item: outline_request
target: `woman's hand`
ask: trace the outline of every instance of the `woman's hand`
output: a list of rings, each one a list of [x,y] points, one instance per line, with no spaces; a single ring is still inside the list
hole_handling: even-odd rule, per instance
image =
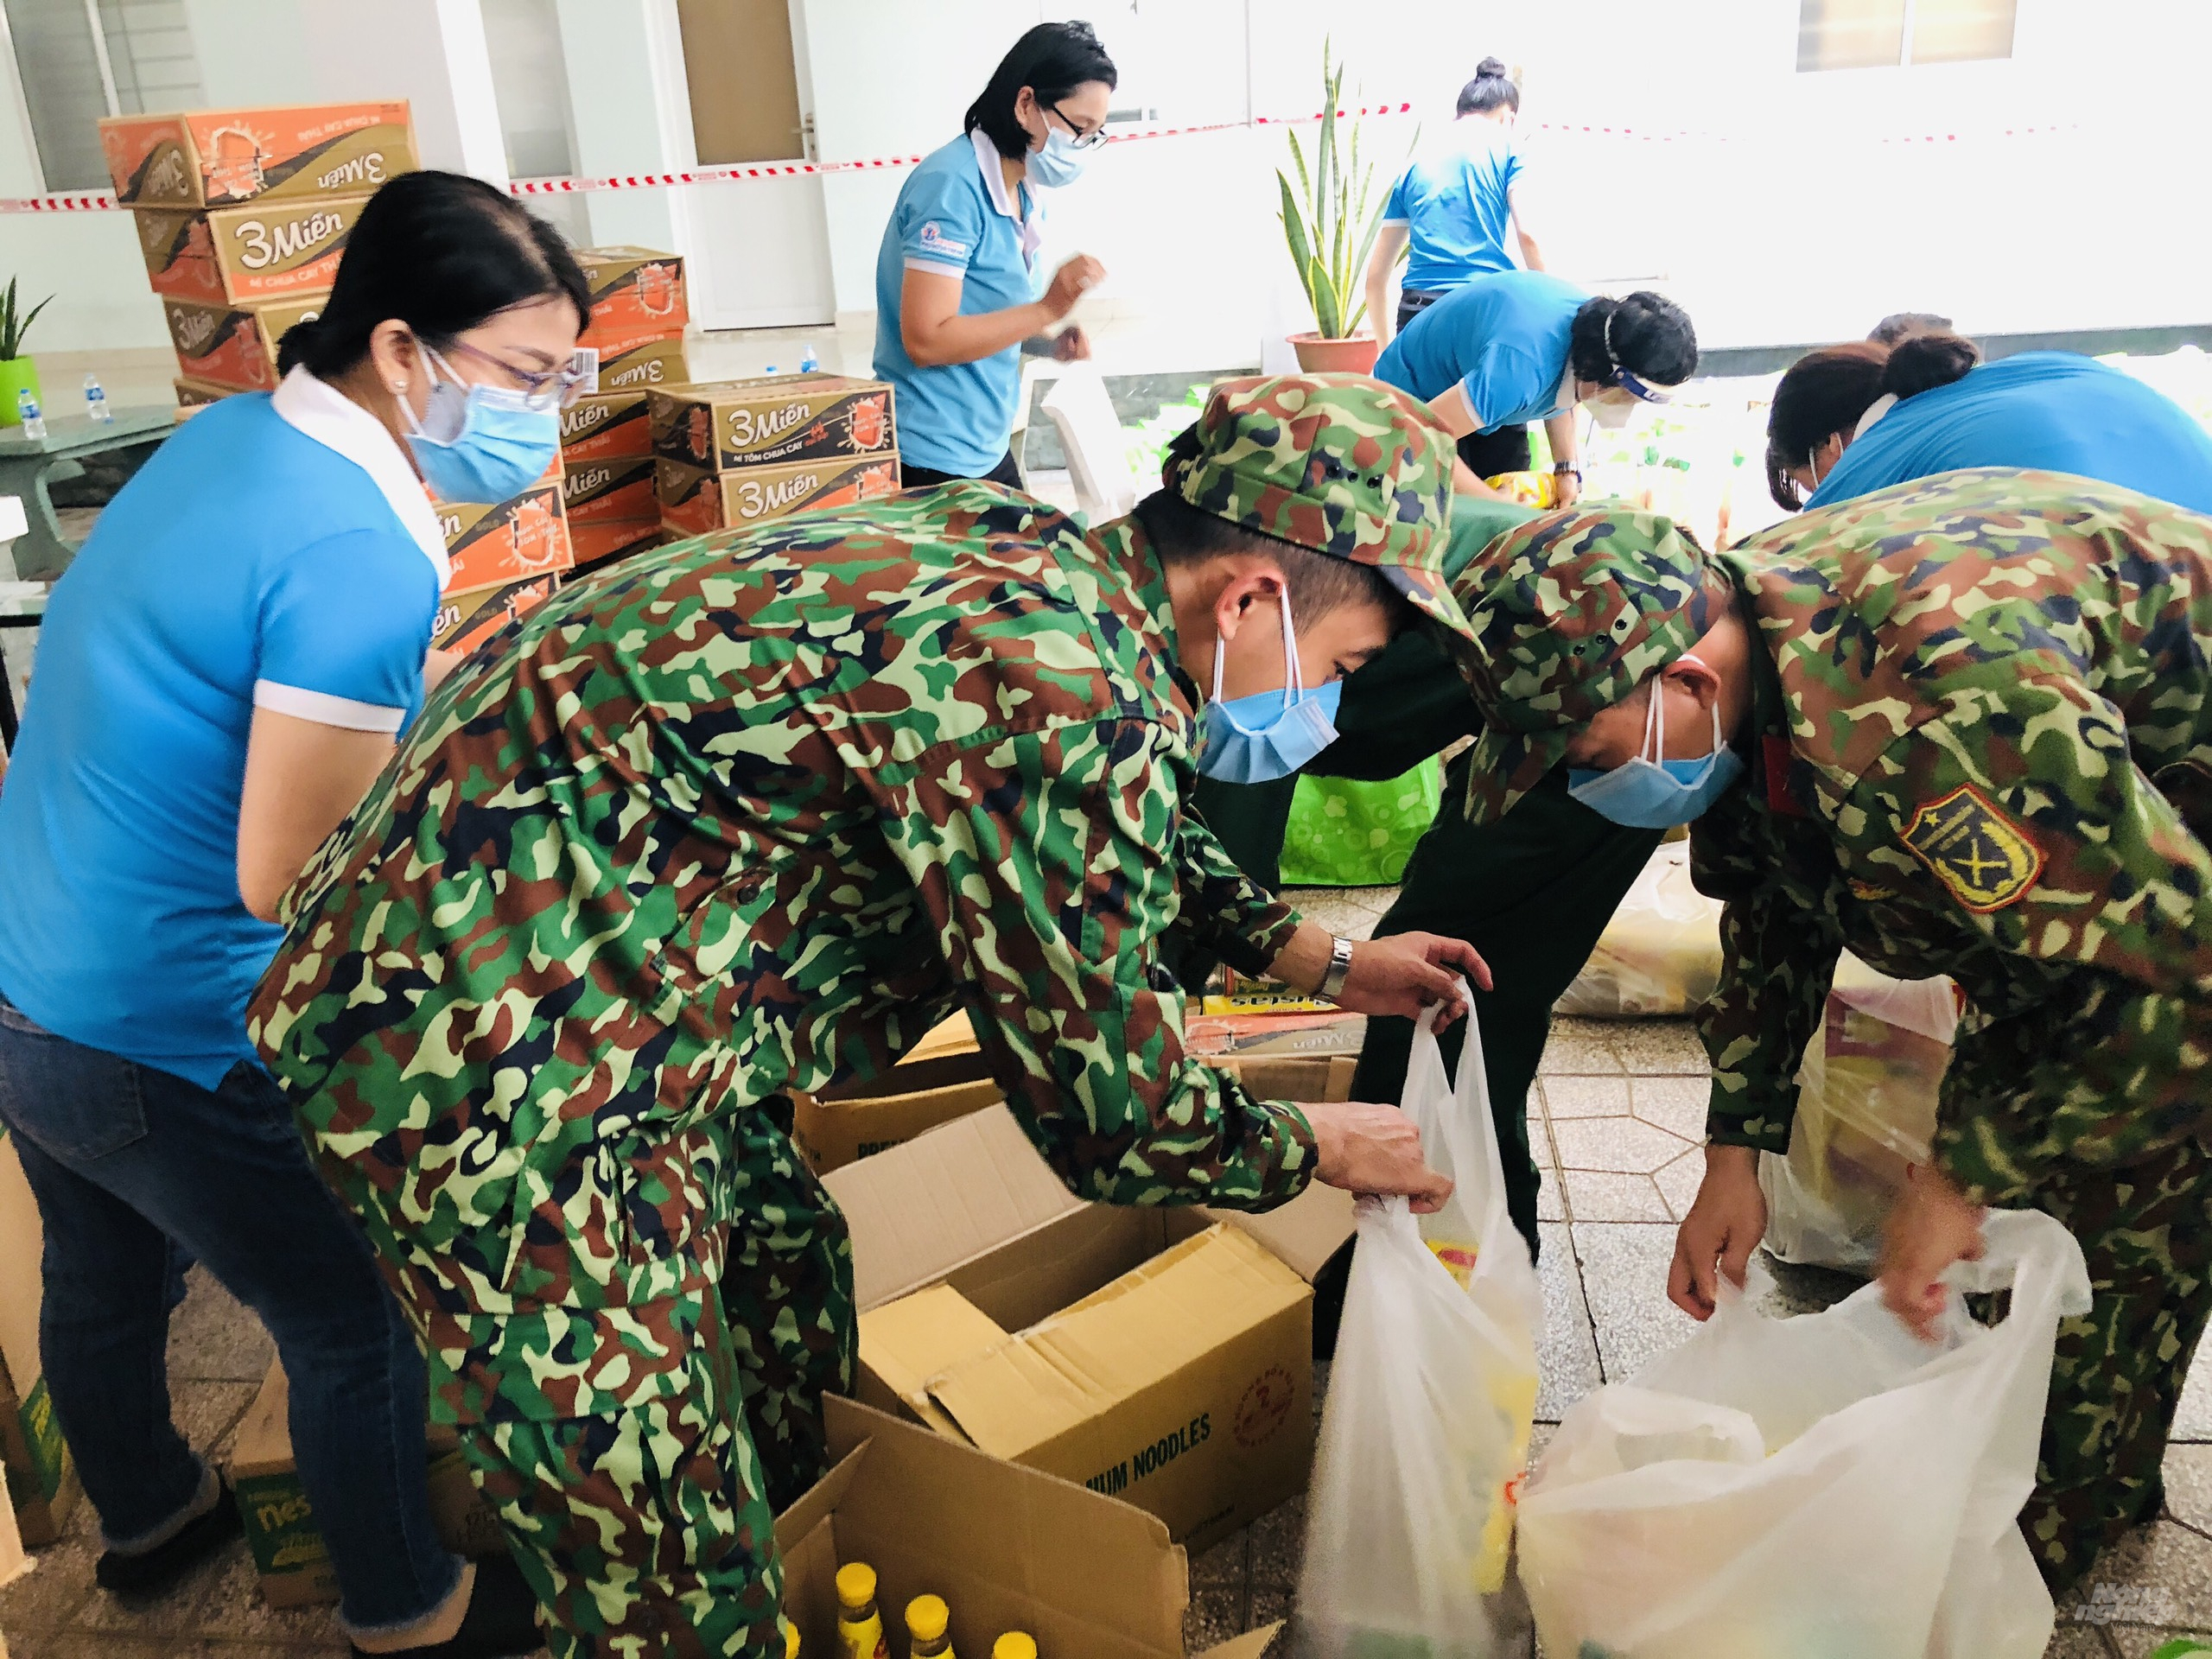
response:
[[[1052,356],[1055,360],[1064,363],[1089,360],[1092,355],[1090,346],[1081,325],[1072,325],[1052,339]]]
[[[1440,1209],[1452,1192],[1452,1183],[1424,1163],[1418,1129],[1396,1107],[1369,1103],[1297,1103],[1314,1132],[1319,1153],[1315,1178],[1325,1184],[1361,1195],[1407,1196],[1415,1214],[1430,1214]]]
[[[1579,473],[1554,473],[1554,508],[1565,508],[1574,505],[1582,494],[1582,484]]]
[[[1936,1324],[1948,1299],[1941,1277],[1955,1262],[1979,1260],[1984,1252],[1983,1227],[1986,1208],[1969,1201],[1940,1170],[1919,1165],[1908,1171],[1908,1179],[1888,1218],[1878,1273],[1885,1306],[1923,1340],[1934,1341]]]
[[[1071,310],[1083,294],[1103,280],[1106,272],[1101,262],[1088,255],[1080,255],[1059,265],[1039,302],[1049,321],[1058,321]]]
[[[1706,1173],[1691,1211],[1680,1227],[1669,1278],[1669,1300],[1700,1322],[1711,1316],[1717,1306],[1719,1276],[1740,1288],[1745,1281],[1750,1255],[1764,1236],[1768,1211],[1758,1176],[1758,1151],[1750,1147],[1710,1145],[1706,1149]]]

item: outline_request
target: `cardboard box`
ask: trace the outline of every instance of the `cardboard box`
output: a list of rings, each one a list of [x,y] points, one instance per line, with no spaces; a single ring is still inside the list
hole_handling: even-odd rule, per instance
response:
[[[208,385],[180,376],[173,380],[173,389],[178,403],[180,420],[200,409],[234,394],[230,388]]]
[[[16,1529],[23,1542],[36,1547],[56,1542],[81,1491],[41,1369],[38,1332],[41,1293],[42,1230],[36,1205],[11,1141],[0,1129],[0,1464]]]
[[[601,351],[599,366],[598,393],[602,396],[625,391],[644,391],[656,386],[683,384],[689,380],[683,336],[681,330],[635,340],[620,352]]]
[[[367,196],[294,201],[276,200],[218,211],[136,208],[133,214],[153,291],[167,298],[225,303],[244,301],[297,299],[328,292],[351,232]]]
[[[658,517],[638,521],[617,520],[588,523],[571,522],[570,535],[575,562],[573,574],[581,575],[660,543],[664,535]]]
[[[653,452],[689,467],[715,471],[895,454],[892,387],[822,372],[686,385],[654,392],[651,400]]]
[[[543,481],[503,503],[483,505],[439,503],[436,509],[444,531],[452,569],[445,591],[449,597],[484,589],[502,588],[569,569],[575,562],[562,504],[562,484]]]
[[[473,650],[500,628],[542,604],[558,587],[560,577],[550,574],[496,587],[446,597],[440,606],[431,642],[434,648],[461,654]]]
[[[673,535],[690,536],[740,528],[804,512],[824,509],[895,494],[900,487],[896,456],[855,458],[716,474],[691,468],[662,457],[657,459],[657,487],[661,522]]]
[[[406,100],[382,100],[359,103],[111,117],[99,122],[101,145],[118,201],[128,206],[216,207],[262,198],[300,200],[372,194],[386,180],[419,167]]]
[[[564,454],[563,505],[573,533],[579,525],[601,523],[658,521],[655,465],[652,457],[631,457],[582,461],[570,461]]]
[[[652,454],[647,391],[587,395],[562,412],[560,431],[564,461],[571,467],[591,461],[649,456]]]
[[[289,1382],[280,1364],[274,1364],[236,1432],[230,1472],[264,1599],[272,1608],[335,1602],[340,1595],[334,1569],[297,1471],[289,1433]],[[497,1518],[478,1493],[453,1432],[433,1427],[426,1445],[430,1512],[440,1539],[447,1548],[474,1560],[503,1554],[507,1548]]]
[[[319,295],[302,299],[222,304],[171,299],[162,301],[166,320],[183,378],[229,391],[273,391],[281,377],[276,367],[279,345],[285,332],[296,323],[318,316],[327,296]]]
[[[994,1106],[823,1178],[851,1225],[861,1335],[857,1396],[878,1408],[904,1413],[994,1455],[1035,1467],[1153,1511],[1178,1540],[1201,1549],[1304,1489],[1312,1460],[1312,1277],[1352,1230],[1350,1195],[1319,1185],[1269,1215],[1093,1205],[1074,1198],[1035,1152],[1007,1109]]]
[[[1189,1600],[1187,1559],[1156,1518],[1127,1504],[963,1446],[842,1398],[824,1401],[830,1472],[777,1520],[776,1541],[785,1570],[783,1612],[799,1630],[803,1655],[837,1654],[836,1572],[844,1563],[863,1560],[876,1570],[888,1647],[903,1655],[907,1646],[899,1612],[914,1596],[929,1592],[947,1599],[954,1651],[987,1656],[1000,1633],[1025,1630],[1051,1659],[1185,1659],[1184,1624]],[[1208,1650],[1202,1659],[1260,1659],[1280,1627],[1269,1626]]]
[[[672,254],[634,246],[619,245],[575,250],[574,254],[590,286],[592,320],[578,342],[587,347],[647,331],[680,331],[690,321],[683,260]]]

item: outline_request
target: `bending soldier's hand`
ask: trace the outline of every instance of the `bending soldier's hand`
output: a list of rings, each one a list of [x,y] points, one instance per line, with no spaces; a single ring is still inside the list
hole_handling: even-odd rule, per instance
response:
[[[1932,1340],[1948,1298],[1941,1276],[1958,1260],[1979,1260],[1984,1252],[1983,1231],[1984,1208],[1967,1200],[1942,1173],[1930,1166],[1916,1166],[1909,1170],[1907,1184],[1889,1216],[1878,1274],[1885,1306],[1923,1340]]]
[[[1361,1196],[1407,1196],[1414,1213],[1429,1214],[1440,1209],[1452,1192],[1452,1182],[1425,1164],[1418,1129],[1396,1107],[1369,1103],[1297,1103],[1314,1131],[1319,1150],[1317,1179]]]
[[[1437,1024],[1440,1029],[1466,1012],[1463,978],[1486,990],[1491,988],[1492,977],[1481,956],[1465,941],[1424,932],[1409,932],[1355,944],[1339,1005],[1350,1010],[1371,1014],[1415,1018],[1432,1002],[1443,1005]]]
[[[1708,1319],[1716,1309],[1720,1276],[1740,1289],[1745,1281],[1750,1255],[1762,1239],[1767,1222],[1767,1207],[1758,1178],[1758,1152],[1753,1148],[1713,1145],[1706,1148],[1706,1172],[1691,1211],[1681,1225],[1669,1277],[1669,1299],[1698,1321]]]

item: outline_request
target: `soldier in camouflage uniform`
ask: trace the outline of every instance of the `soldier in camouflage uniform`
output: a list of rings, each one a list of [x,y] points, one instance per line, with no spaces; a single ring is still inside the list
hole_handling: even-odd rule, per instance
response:
[[[1696,766],[1711,749],[1713,709],[1744,772],[1694,823],[1693,868],[1700,888],[1726,901],[1724,976],[1700,1022],[1713,1073],[1707,1182],[1681,1231],[1671,1292],[1690,1313],[1710,1313],[1718,1271],[1737,1281],[1765,1224],[1755,1158],[1787,1147],[1798,1061],[1818,1022],[1840,950],[1900,977],[1951,975],[1969,1003],[1942,1089],[1932,1167],[1917,1171],[1892,1216],[1882,1274],[1889,1304],[1924,1332],[1941,1305],[1936,1276],[1978,1245],[1981,1205],[2036,1206],[2064,1221],[2084,1248],[2096,1294],[2089,1314],[2062,1324],[2037,1486],[2021,1524],[2054,1591],[2072,1586],[2119,1531],[2157,1512],[2165,1435],[2212,1300],[2212,1164],[2202,1141],[2212,1013],[2212,520],[2126,491],[2054,474],[1991,470],[1948,473],[1795,518],[1729,553],[1709,557],[1665,520],[1632,512],[1554,514],[1491,547],[1457,589],[1479,632],[1473,685],[1484,715],[1471,813],[1493,818],[1558,764],[1607,772],[1640,753],[1650,699],[1667,699],[1665,758]]]
[[[963,1002],[1019,1120],[1073,1189],[1111,1203],[1272,1206],[1319,1179],[1436,1202],[1446,1190],[1393,1108],[1265,1103],[1184,1051],[1181,1000],[1155,960],[1163,933],[1186,930],[1247,968],[1319,985],[1333,941],[1243,879],[1180,803],[1199,756],[1195,677],[1233,646],[1254,694],[1286,683],[1281,609],[1296,599],[1309,684],[1357,665],[1417,613],[1465,632],[1439,569],[1452,450],[1425,410],[1374,381],[1288,376],[1217,388],[1196,442],[1135,515],[1092,531],[1001,486],[970,482],[664,549],[578,582],[468,659],[432,698],[395,763],[289,897],[290,931],[251,1008],[249,1026],[340,1198],[359,1218],[429,1353],[435,1418],[454,1424],[553,1624],[556,1655],[779,1655],[772,1516],[821,1473],[820,1393],[849,1384],[856,1336],[844,1223],[791,1147],[786,1093],[878,1072]],[[1415,935],[1357,949],[1341,995],[1346,1005],[1406,1014],[1482,967],[1466,945]]]

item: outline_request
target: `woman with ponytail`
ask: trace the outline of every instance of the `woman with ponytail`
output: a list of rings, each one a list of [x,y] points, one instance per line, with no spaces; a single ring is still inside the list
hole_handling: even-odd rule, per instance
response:
[[[41,1353],[53,1403],[104,1534],[98,1584],[134,1599],[157,1595],[239,1534],[241,1516],[228,1486],[174,1426],[165,1369],[170,1262],[186,1251],[261,1318],[283,1362],[297,1469],[341,1589],[340,1621],[358,1653],[467,1659],[536,1649],[535,1601],[506,1558],[467,1564],[438,1541],[425,1491],[425,1366],[365,1241],[311,1166],[288,1103],[246,1038],[245,1005],[280,941],[279,900],[319,844],[361,798],[424,697],[426,655],[448,565],[431,498],[497,501],[528,485],[557,452],[557,404],[591,378],[575,345],[589,308],[586,282],[556,233],[483,181],[425,171],[391,181],[364,208],[321,317],[285,334],[278,390],[226,398],[186,422],[111,502],[52,596],[15,761],[0,800],[0,1112],[44,1222]]]
[[[2128,488],[2197,512],[2212,512],[2212,436],[2188,413],[2141,380],[2088,357],[2064,352],[2026,352],[1983,365],[1974,343],[1948,331],[1908,334],[1890,345],[1875,339],[1824,348],[1802,358],[1781,378],[1770,411],[1766,463],[1770,494],[1787,510],[1821,508],[1937,473],[1967,468],[2005,467],[2063,473]]]

